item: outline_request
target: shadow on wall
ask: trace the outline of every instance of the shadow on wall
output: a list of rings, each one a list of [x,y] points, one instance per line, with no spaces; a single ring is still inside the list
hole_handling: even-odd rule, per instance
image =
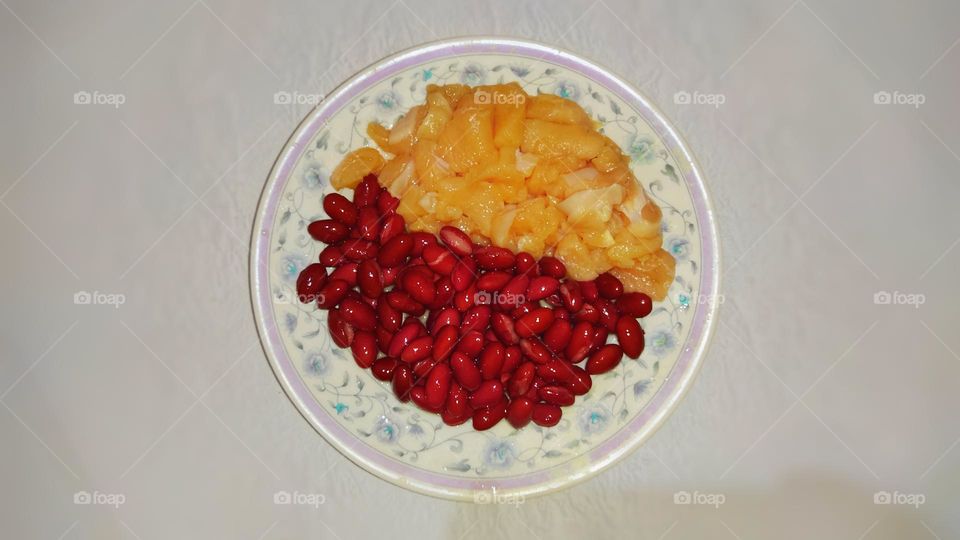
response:
[[[605,491],[602,483],[590,481],[560,493],[521,501],[504,501],[498,504],[460,504],[446,538],[495,538],[553,539],[562,538],[701,539],[710,538],[746,539],[765,538],[790,539],[901,540],[905,538],[934,538],[933,531],[941,538],[952,538],[959,534],[958,523],[949,523],[949,513],[956,510],[955,503],[933,505],[929,501],[918,508],[903,504],[874,504],[875,489],[818,473],[795,475],[767,488],[711,486],[694,491],[689,485],[622,491]]]

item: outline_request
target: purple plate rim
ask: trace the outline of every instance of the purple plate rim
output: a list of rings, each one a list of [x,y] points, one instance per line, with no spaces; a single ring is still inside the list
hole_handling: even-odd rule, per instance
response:
[[[719,247],[714,214],[700,168],[686,144],[662,113],[645,96],[608,70],[571,52],[525,39],[493,37],[463,37],[431,42],[408,49],[379,61],[351,77],[320,103],[299,125],[274,163],[261,195],[252,232],[250,263],[250,286],[257,328],[264,351],[279,382],[305,419],[340,452],[366,470],[399,486],[428,495],[455,500],[474,500],[477,493],[491,490],[503,495],[526,496],[540,495],[570,486],[608,468],[638,447],[656,431],[689,388],[699,369],[713,333],[719,287]],[[697,215],[701,245],[701,275],[699,292],[710,301],[698,305],[689,334],[678,359],[663,384],[641,413],[603,442],[582,456],[538,472],[506,478],[476,479],[449,476],[427,471],[398,461],[361,442],[358,437],[338,423],[313,397],[285,350],[273,312],[273,300],[269,288],[269,242],[283,188],[308,144],[332,116],[368,87],[402,70],[430,60],[477,53],[491,53],[520,56],[552,62],[578,72],[601,84],[625,102],[630,103],[658,133],[672,154],[688,167],[682,174]]]

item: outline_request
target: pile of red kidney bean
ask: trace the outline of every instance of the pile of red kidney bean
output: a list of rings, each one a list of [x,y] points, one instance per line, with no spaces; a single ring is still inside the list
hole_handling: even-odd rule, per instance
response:
[[[505,248],[476,246],[462,230],[447,226],[438,235],[406,231],[404,218],[395,212],[399,201],[380,187],[375,176],[369,175],[355,190],[353,201],[337,193],[326,195],[322,204],[330,219],[315,221],[307,229],[315,240],[326,243],[317,263],[309,264],[297,278],[297,293],[301,302],[311,302],[328,311],[330,336],[339,347],[350,348],[356,363],[380,380],[389,382],[400,401],[411,401],[424,410],[440,414],[445,424],[456,425],[471,419],[475,430],[487,430],[505,418],[518,429],[532,422],[547,427],[558,424],[563,409],[592,388],[591,376],[613,370],[625,356],[638,358],[644,347],[644,333],[637,319],[651,313],[651,299],[643,293],[624,293],[622,282],[608,273],[586,283],[567,279],[564,264],[553,256],[536,260],[528,253],[515,254]],[[617,343],[606,343],[615,334]]]

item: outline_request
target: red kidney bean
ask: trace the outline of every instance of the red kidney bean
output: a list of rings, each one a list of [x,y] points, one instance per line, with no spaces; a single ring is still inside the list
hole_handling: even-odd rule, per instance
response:
[[[398,276],[400,272],[400,267],[381,267],[382,278],[385,289],[386,288],[394,285]]]
[[[401,402],[407,402],[410,398],[410,391],[414,385],[414,380],[413,373],[410,367],[404,364],[398,364],[393,371],[392,383],[392,387],[395,394]]]
[[[594,335],[591,347],[591,351],[595,351],[598,350],[605,345],[609,336],[609,331],[604,326],[594,327]]]
[[[428,277],[421,272],[408,270],[402,274],[399,278],[401,288],[408,293],[411,298],[421,304],[430,304],[435,298],[436,291],[434,287],[432,278]]]
[[[402,313],[398,310],[389,304],[389,302],[378,302],[377,311],[379,326],[389,332],[396,332],[400,327],[402,320]]]
[[[338,246],[328,245],[319,253],[319,262],[328,267],[336,266],[338,264],[344,259],[344,255],[342,251]]]
[[[358,212],[355,204],[339,193],[333,193],[325,196],[323,200],[323,208],[330,217],[336,221],[348,226],[356,224]]]
[[[387,243],[392,239],[405,232],[405,220],[400,214],[392,214],[385,218],[380,231],[379,238],[379,242],[382,246]]]
[[[485,342],[483,334],[475,330],[473,330],[463,335],[457,347],[457,350],[462,352],[472,358],[480,354]]]
[[[458,334],[456,326],[445,326],[440,328],[438,332],[434,333],[436,337],[432,352],[432,356],[435,361],[442,361],[446,359],[454,349],[457,344]]]
[[[592,385],[592,379],[589,373],[578,366],[570,366],[572,374],[569,380],[565,381],[566,386],[575,396],[584,395],[589,391]]]
[[[470,396],[470,405],[476,409],[491,406],[500,402],[503,397],[503,387],[499,380],[488,380],[481,383],[479,387]]]
[[[382,273],[380,267],[374,259],[367,259],[358,264],[357,271],[357,285],[363,295],[369,298],[376,298],[380,296],[383,290],[383,286]]]
[[[340,304],[338,309],[339,313],[344,320],[354,326],[362,330],[371,331],[376,327],[376,313],[370,306],[363,302],[347,296]]]
[[[525,357],[529,358],[537,364],[543,364],[549,362],[553,357],[549,350],[541,343],[537,340],[525,339],[521,339],[519,345],[521,351]]]
[[[375,204],[381,191],[381,188],[378,183],[376,176],[372,175],[367,175],[355,189],[354,194],[354,201],[355,206],[360,207],[370,206]]]
[[[434,301],[429,304],[428,307],[433,310],[440,309],[450,305],[454,295],[455,291],[450,280],[447,276],[442,276],[434,283],[435,293]]]
[[[401,352],[400,359],[404,362],[413,364],[430,356],[433,348],[434,340],[432,336],[423,336],[412,340]]]
[[[296,284],[296,289],[299,301],[302,303],[308,303],[316,300],[317,294],[326,283],[327,279],[326,267],[320,263],[312,263],[303,269],[299,275]]]
[[[505,358],[505,349],[503,345],[497,342],[493,342],[486,346],[480,354],[479,359],[479,369],[483,380],[490,380],[499,378]]]
[[[449,365],[457,382],[464,388],[471,391],[476,390],[480,385],[483,379],[480,370],[471,358],[460,352],[454,352],[450,357]]]
[[[595,282],[592,281],[578,282],[580,289],[581,293],[585,302],[594,302],[599,299],[599,295],[598,288]]]
[[[556,425],[560,420],[562,416],[562,412],[561,408],[555,405],[540,403],[533,405],[531,418],[534,423],[543,427],[551,427]]]
[[[475,430],[479,431],[483,431],[491,428],[502,420],[506,414],[506,406],[501,403],[496,405],[479,409],[474,412],[472,418],[472,425]]]
[[[463,258],[456,262],[451,272],[450,277],[455,290],[460,291],[465,290],[474,283],[475,275],[475,265],[471,259],[467,258]]]
[[[430,406],[438,410],[442,407],[448,396],[452,375],[450,367],[444,363],[439,363],[434,366],[429,373],[425,384],[426,398]]]
[[[473,251],[473,244],[468,235],[459,229],[451,226],[443,226],[439,232],[439,236],[443,243],[449,247],[453,252],[462,257],[470,255]]]
[[[388,357],[384,357],[375,361],[371,367],[371,371],[375,378],[381,381],[389,381],[393,378],[393,373],[398,364],[396,359]]]
[[[515,329],[513,321],[509,315],[502,313],[494,313],[491,317],[491,325],[494,332],[504,345],[512,345],[518,343],[519,337]]]
[[[309,224],[307,229],[310,236],[316,240],[329,244],[335,244],[340,242],[349,236],[350,230],[346,225],[337,221],[331,219],[315,221]]]
[[[522,396],[528,392],[536,374],[537,369],[535,364],[531,362],[524,362],[515,370],[507,382],[506,387],[508,394],[511,398],[516,398]]]
[[[500,289],[500,295],[498,304],[495,307],[502,310],[511,309],[525,302],[526,291],[529,285],[529,278],[525,275],[521,274],[513,277],[505,286]]]
[[[557,292],[559,286],[559,282],[556,278],[548,276],[539,276],[530,280],[530,283],[527,289],[526,300],[529,302],[535,302],[545,298]]]
[[[568,406],[574,404],[575,398],[569,389],[562,386],[547,386],[539,389],[538,395],[544,402],[559,406]]]
[[[531,421],[533,408],[534,404],[532,400],[525,398],[520,398],[512,400],[508,407],[506,417],[508,421],[514,428],[519,429],[523,428]]]
[[[525,274],[529,273],[536,268],[537,264],[532,255],[526,252],[519,252],[515,258],[515,269],[520,274]]]
[[[491,312],[491,308],[486,305],[478,305],[469,309],[464,313],[460,330],[460,334],[465,334],[471,330],[484,331],[489,323]]]
[[[643,318],[650,314],[652,310],[652,299],[645,293],[632,292],[624,294],[618,298],[616,304],[622,314],[637,318]]]
[[[518,319],[515,325],[516,333],[521,337],[527,338],[544,332],[553,324],[555,317],[552,309],[544,307],[539,307],[532,310]]]
[[[592,354],[587,361],[586,370],[589,374],[594,375],[607,372],[615,368],[621,361],[623,354],[623,350],[619,345],[613,344],[609,344],[604,346]]]
[[[437,413],[441,412],[441,406],[436,406],[429,401],[425,387],[421,386],[415,386],[409,391],[410,399],[419,407],[428,412]]]
[[[341,279],[337,279],[331,278],[320,290],[317,295],[317,304],[320,309],[332,309],[346,296],[351,287],[349,283]]]
[[[457,261],[456,256],[449,250],[444,247],[437,244],[432,244],[424,247],[422,255],[425,263],[435,272],[442,275],[450,275]]]
[[[472,306],[476,304],[477,296],[476,288],[472,285],[470,285],[464,290],[455,292],[453,298],[453,304],[456,309],[463,312],[470,308]]]
[[[432,334],[437,334],[438,330],[446,326],[452,326],[456,328],[459,328],[461,320],[460,312],[451,306],[448,306],[432,313],[434,317],[429,329]]]
[[[542,276],[549,276],[558,279],[563,278],[566,274],[566,268],[562,261],[561,261],[555,257],[549,256],[545,256],[539,262],[539,269]]]
[[[408,345],[411,342],[419,336],[419,330],[423,327],[419,320],[413,319],[408,319],[395,334],[388,347],[387,354],[392,357],[399,357],[401,353]]]
[[[348,283],[351,288],[357,283],[357,272],[358,264],[354,262],[343,262],[340,266],[336,268],[330,273],[329,278],[331,280],[342,280]]]
[[[505,348],[503,362],[500,371],[502,381],[507,375],[507,379],[517,368],[523,359],[523,355],[519,347],[515,345],[512,345]]]
[[[360,209],[357,222],[357,230],[362,238],[366,240],[374,240],[378,238],[380,230],[381,221],[381,217],[378,212],[374,207],[365,207]]]
[[[413,241],[413,249],[411,253],[412,256],[417,257],[422,254],[427,246],[434,245],[438,245],[437,241],[434,235],[426,232],[419,231],[417,232],[410,233]]]
[[[338,311],[331,311],[328,315],[328,326],[332,338],[335,344],[342,348],[350,347],[355,336],[355,330],[353,325],[346,321]]]
[[[567,320],[557,317],[543,335],[544,344],[554,353],[559,354],[563,352],[570,341],[572,334],[572,324]],[[564,311],[560,311],[556,314],[567,313]]]
[[[642,354],[645,343],[644,332],[638,321],[632,317],[628,316],[624,316],[619,319],[616,326],[616,332],[618,341],[623,349],[625,355],[631,358],[636,359]]]
[[[402,312],[417,316],[423,313],[424,307],[413,299],[408,293],[398,290],[393,290],[385,294],[385,299],[394,308]]]
[[[575,364],[586,358],[593,344],[593,338],[595,334],[593,329],[593,325],[585,321],[581,321],[573,326],[573,330],[566,348],[566,357],[571,363]]]
[[[414,376],[417,381],[423,380],[437,363],[433,359],[428,357],[420,360],[412,364],[412,368]]]
[[[559,288],[559,294],[564,306],[570,313],[575,313],[581,309],[583,305],[583,298],[579,286],[576,282],[568,281],[562,284]]]
[[[476,282],[477,287],[479,290],[489,292],[498,291],[508,284],[514,276],[506,272],[500,271],[491,271],[480,275]]]
[[[545,380],[549,382],[554,382],[567,383],[573,380],[574,377],[573,366],[561,360],[553,360],[547,363],[537,366],[537,375]]]
[[[469,396],[465,390],[455,383],[452,383],[445,403],[441,415],[443,422],[451,426],[461,424],[471,418],[473,414],[473,410],[469,405]]]
[[[381,191],[378,197],[376,209],[380,215],[386,215],[392,213],[394,213],[399,205],[399,199],[394,197],[388,191]]]
[[[401,233],[394,236],[384,243],[380,249],[378,255],[378,260],[381,265],[385,267],[394,267],[400,265],[406,261],[412,250],[413,246],[413,242],[411,236],[405,233]]]
[[[376,338],[374,334],[370,332],[361,332],[355,333],[351,346],[351,351],[356,362],[360,367],[365,369],[371,367],[376,358],[378,350]]]
[[[609,273],[602,273],[594,281],[597,287],[599,295],[608,299],[615,299],[623,295],[624,289],[622,282],[616,277]]]
[[[581,310],[575,314],[578,321],[585,321],[594,324],[598,323],[601,315],[599,310],[593,303],[585,303]]]
[[[547,383],[540,376],[535,376],[533,380],[527,393],[522,396],[522,397],[530,400],[535,403],[539,402],[540,400],[538,393],[539,393],[539,389],[547,385]]]
[[[602,299],[597,301],[596,306],[599,311],[599,322],[609,331],[615,331],[617,322],[619,318],[619,311],[613,303],[607,300]]]
[[[386,329],[379,325],[376,331],[377,343],[379,351],[386,354],[389,344],[393,337],[393,332]]]
[[[475,251],[474,257],[477,262],[479,267],[489,270],[508,270],[514,266],[515,257],[509,249],[493,246],[481,248]]]

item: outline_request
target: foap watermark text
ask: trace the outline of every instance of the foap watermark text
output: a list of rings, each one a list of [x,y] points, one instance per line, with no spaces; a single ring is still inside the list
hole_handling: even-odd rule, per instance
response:
[[[873,302],[877,305],[909,305],[913,306],[917,309],[926,302],[925,295],[921,293],[909,293],[897,291],[879,291],[873,294]]]
[[[724,494],[720,493],[708,493],[697,491],[692,492],[684,491],[679,491],[674,494],[674,504],[681,505],[698,505],[711,506],[718,508],[725,503],[726,498]]]
[[[79,491],[73,494],[73,502],[77,505],[92,505],[111,506],[115,509],[124,504],[126,500],[126,495],[119,493],[105,493],[97,491],[90,492],[86,491]]]
[[[304,493],[297,491],[290,492],[286,491],[279,491],[273,494],[274,505],[289,505],[310,506],[317,508],[325,503],[325,495],[318,493]]]
[[[896,90],[892,91],[883,91],[874,92],[873,99],[874,104],[879,105],[906,105],[918,108],[925,103],[926,99],[925,95],[921,93],[906,93]]]
[[[696,90],[692,92],[682,90],[675,93],[673,97],[674,103],[678,105],[706,105],[718,108],[725,103],[726,99],[725,94],[719,93],[704,93]]]
[[[321,102],[324,98],[324,94],[312,93],[303,93],[296,91],[291,92],[282,90],[274,93],[273,98],[274,104],[279,105],[308,105],[315,106]]]
[[[125,295],[120,293],[107,293],[96,291],[91,292],[85,291],[79,291],[74,294],[73,300],[75,305],[109,305],[118,308],[126,302]]]
[[[926,498],[924,494],[916,493],[904,493],[897,491],[890,492],[886,491],[879,491],[874,494],[874,504],[879,505],[899,505],[912,506],[918,508],[926,502]]]
[[[96,91],[91,92],[82,90],[77,92],[73,96],[73,103],[79,105],[109,105],[118,108],[126,102],[126,98],[125,94],[119,93],[107,93]]]

